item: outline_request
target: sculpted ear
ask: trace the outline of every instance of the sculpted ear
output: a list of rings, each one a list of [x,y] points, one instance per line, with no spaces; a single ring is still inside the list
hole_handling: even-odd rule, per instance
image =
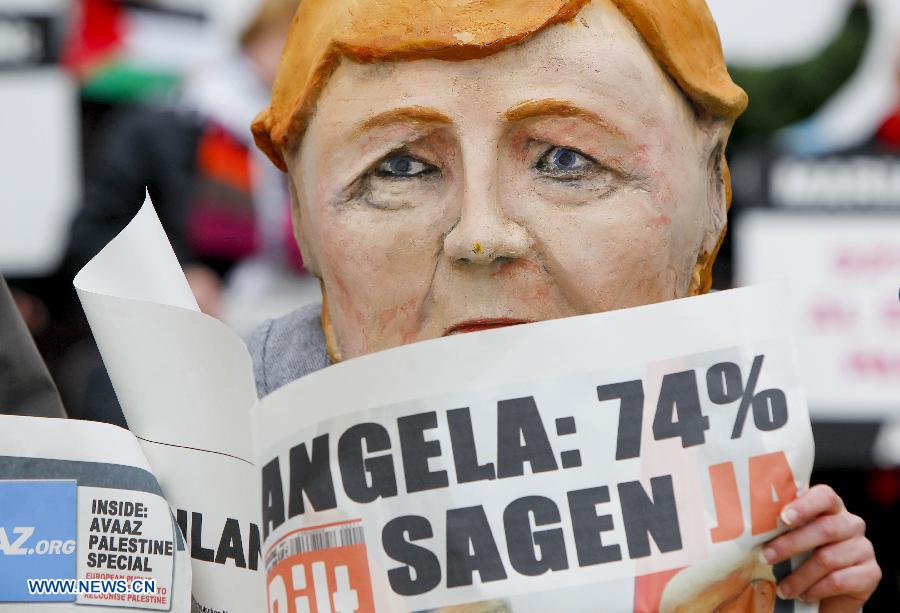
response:
[[[727,214],[731,199],[730,176],[725,155],[725,150],[727,135],[722,126],[714,133],[714,139],[708,149],[709,153],[706,161],[708,181],[707,196],[707,202],[710,212],[710,223],[703,244],[703,251],[712,253],[716,244],[721,243],[727,224]]]
[[[727,214],[731,199],[730,176],[725,155],[725,147],[730,129],[730,125],[718,120],[703,118],[704,148],[707,180],[706,203],[708,213],[698,252],[697,263],[693,272],[689,294],[696,295],[708,292],[712,284],[712,268],[727,231]]]

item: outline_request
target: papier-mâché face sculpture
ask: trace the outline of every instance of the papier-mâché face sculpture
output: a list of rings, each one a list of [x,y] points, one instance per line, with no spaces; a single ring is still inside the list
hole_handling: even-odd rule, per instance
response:
[[[711,264],[725,228],[728,180],[722,152],[732,123],[746,105],[745,94],[728,78],[714,24],[702,0],[658,3],[651,0],[447,0],[417,4],[415,10],[399,0],[303,0],[291,28],[270,105],[253,124],[258,143],[291,176],[296,234],[309,269],[323,281],[325,336],[334,360],[448,334],[641,305],[703,292],[709,288]]]

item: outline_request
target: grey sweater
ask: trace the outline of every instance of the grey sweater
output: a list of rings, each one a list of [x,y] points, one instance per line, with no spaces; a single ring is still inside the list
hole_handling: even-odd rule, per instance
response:
[[[250,352],[252,359],[258,396],[262,398],[288,383],[305,375],[330,365],[331,361],[327,354],[321,323],[321,304],[312,304],[300,308],[280,318],[267,321],[253,332],[248,342]]]

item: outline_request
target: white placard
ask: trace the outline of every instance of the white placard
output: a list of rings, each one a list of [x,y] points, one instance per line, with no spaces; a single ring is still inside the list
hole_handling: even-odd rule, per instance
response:
[[[795,215],[765,211],[744,213],[736,225],[735,252],[737,284],[744,285],[775,281],[788,281],[800,360],[800,370],[813,418],[857,420],[896,419],[900,414],[900,245],[900,215]]]

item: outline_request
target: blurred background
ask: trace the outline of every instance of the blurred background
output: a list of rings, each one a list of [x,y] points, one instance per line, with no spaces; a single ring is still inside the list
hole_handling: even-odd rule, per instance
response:
[[[253,147],[248,124],[266,100],[295,0],[0,0],[0,270],[9,283],[16,303],[51,372],[70,417],[125,424],[71,284],[74,274],[124,226],[142,204],[146,185],[202,308],[245,335],[259,323],[319,298],[318,282],[305,273],[290,228],[288,192],[283,178]],[[900,516],[900,77],[900,0],[707,0],[717,20],[733,79],[750,93],[750,108],[736,125],[728,151],[734,195],[729,234],[715,269],[715,287],[721,289],[766,281],[789,280],[802,373],[813,418],[817,449],[814,481],[832,484],[852,510],[866,518],[885,576],[868,611],[900,611],[900,559],[895,523]]]

